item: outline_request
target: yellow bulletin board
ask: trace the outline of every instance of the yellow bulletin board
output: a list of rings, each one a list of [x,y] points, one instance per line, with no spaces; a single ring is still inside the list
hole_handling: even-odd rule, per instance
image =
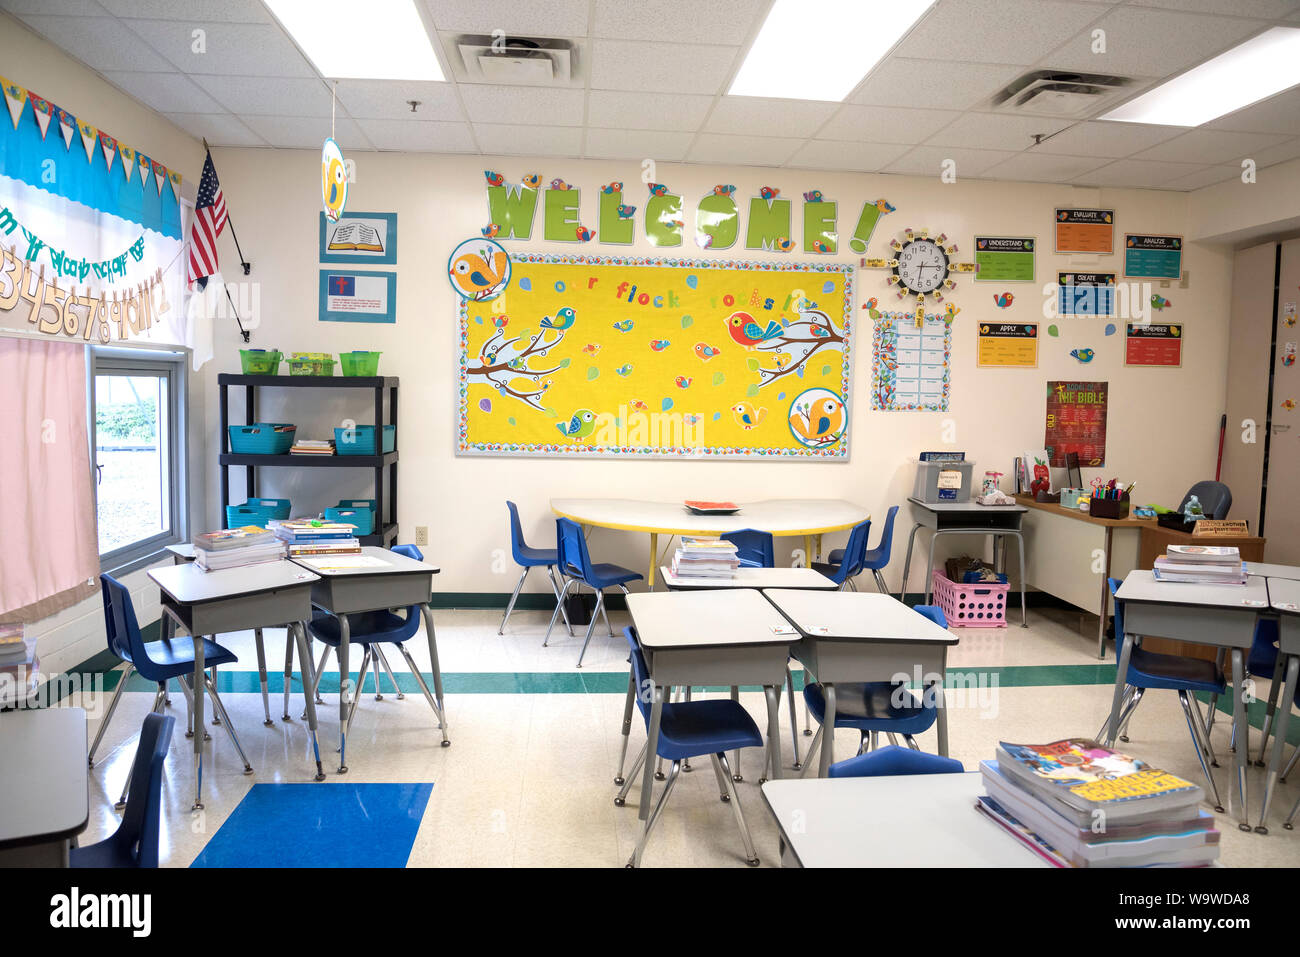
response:
[[[493,455],[847,460],[851,376],[853,266],[840,264],[568,256],[514,254],[509,287],[495,301],[462,303],[459,320],[458,454]]]

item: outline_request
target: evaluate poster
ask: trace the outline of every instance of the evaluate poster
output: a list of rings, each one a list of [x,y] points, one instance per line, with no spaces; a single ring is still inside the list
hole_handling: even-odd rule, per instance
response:
[[[1055,213],[1055,252],[1060,253],[1073,253],[1107,255],[1114,253],[1114,209],[1056,208]]]
[[[1047,385],[1046,408],[1046,423],[1044,445],[1050,455],[1050,465],[1064,468],[1066,453],[1077,452],[1080,465],[1088,467],[1101,467],[1105,465],[1105,452],[1108,397],[1108,382],[1049,381]]]
[[[1011,237],[975,236],[975,261],[979,269],[974,277],[976,282],[1035,282],[1035,255],[1036,239],[1032,237]]]
[[[981,323],[977,330],[977,367],[1036,367],[1038,360],[1038,323]]]

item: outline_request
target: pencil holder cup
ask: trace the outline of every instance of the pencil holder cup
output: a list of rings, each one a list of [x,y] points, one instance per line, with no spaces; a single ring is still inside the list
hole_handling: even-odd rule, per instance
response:
[[[1092,497],[1089,502],[1089,514],[1097,518],[1123,519],[1129,517],[1130,501],[1127,493],[1122,493],[1118,499],[1111,499]]]

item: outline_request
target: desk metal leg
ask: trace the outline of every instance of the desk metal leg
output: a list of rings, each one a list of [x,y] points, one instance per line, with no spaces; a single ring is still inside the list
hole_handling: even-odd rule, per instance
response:
[[[636,692],[634,672],[630,670],[621,731],[622,739],[620,751],[620,758],[617,773],[614,781],[615,785],[622,787],[625,783],[624,773],[626,754],[629,741],[632,713],[634,709],[634,697]]]
[[[804,567],[811,568],[814,560],[814,544],[812,535],[804,535]]]
[[[654,685],[650,719],[647,731],[646,758],[644,765],[638,819],[645,823],[645,829],[630,862],[633,866],[639,866],[641,853],[651,825],[651,803],[654,775],[652,758],[657,755],[657,747],[662,715],[663,702],[667,690],[664,686]],[[679,766],[675,762],[673,769],[675,773]],[[671,780],[666,787],[671,788]],[[677,777],[674,772],[673,781]]]
[[[351,673],[349,667],[350,628],[347,614],[338,615],[340,639],[337,653],[340,680],[339,699],[340,741],[338,774],[345,774],[348,770],[346,763],[346,740],[351,694]]]
[[[658,534],[653,532],[650,535],[650,551],[647,575],[648,590],[653,592],[656,579],[656,567],[658,555]]]
[[[1235,752],[1237,780],[1238,824],[1240,830],[1251,831],[1248,819],[1247,798],[1247,740],[1245,736],[1247,732],[1246,715],[1244,696],[1245,691],[1244,656],[1242,649],[1234,647],[1231,651],[1233,690],[1233,711],[1234,725],[1243,731],[1243,743]]]
[[[836,712],[836,698],[834,684],[824,682],[822,685],[825,698],[825,711],[821,728],[823,734],[822,738],[818,776],[824,778],[828,776],[828,769],[833,760],[833,747]]]
[[[931,535],[928,552],[928,558],[923,590],[924,594],[924,604],[928,606],[931,602],[931,590],[933,586],[934,555],[937,538],[942,534],[943,530],[939,529],[934,529]]]
[[[1027,628],[1026,578],[1025,569],[1025,548],[1022,533],[1017,530],[1013,534],[1017,542],[1019,566],[1019,582],[1022,612],[1022,628]],[[1005,557],[1005,539],[1004,541],[1004,559]]]
[[[202,810],[204,806],[202,802],[202,783],[203,741],[204,715],[205,655],[202,635],[192,635],[194,650],[194,668],[192,690],[192,710],[195,733],[193,739],[195,787],[195,794],[192,810]]]
[[[938,683],[934,690],[934,696],[936,711],[937,740],[938,752],[943,757],[949,757],[948,718],[945,693],[946,673],[946,653],[942,664]]]
[[[1109,581],[1111,565],[1111,556],[1113,529],[1110,525],[1104,527],[1104,538],[1103,565],[1101,579],[1101,596],[1097,656],[1100,660],[1105,658],[1105,642],[1108,605],[1110,598]]]
[[[743,776],[741,772],[740,757],[740,751],[738,748],[733,754],[733,765],[732,772],[734,781],[739,782],[743,781]],[[734,685],[730,687],[730,700],[739,703],[739,687]],[[766,765],[761,776],[764,780],[766,776]]]
[[[1116,681],[1114,689],[1111,710],[1107,724],[1106,739],[1106,746],[1112,748],[1119,731],[1119,720],[1126,682],[1126,677],[1135,637],[1127,634],[1122,638],[1122,649],[1118,660]]]
[[[1277,712],[1274,744],[1268,767],[1262,808],[1259,823],[1255,828],[1256,833],[1268,834],[1267,821],[1269,809],[1282,763],[1291,708],[1300,674],[1300,657],[1287,655],[1286,674],[1281,697],[1283,705]]]
[[[269,699],[266,660],[262,629],[254,629],[255,647],[259,673],[260,690],[264,707],[264,726],[271,727],[273,723],[269,716]]]
[[[776,780],[781,779],[782,775],[781,747],[779,721],[779,716],[781,685],[766,685],[764,691],[767,702],[768,718],[768,749],[771,755],[771,779]]]
[[[797,716],[793,685],[793,673],[787,664],[786,679],[787,697],[788,707],[791,724],[793,769],[797,771],[801,769],[799,757]]]
[[[432,612],[430,605],[426,604],[420,607],[426,630],[434,689],[433,696],[436,700],[435,710],[442,736],[441,747],[450,747],[446,716],[442,678],[436,644],[436,637]],[[429,691],[424,685],[422,678],[416,669],[416,677],[427,697]],[[431,698],[430,703],[435,703]]]
[[[291,649],[296,644],[302,669],[302,682],[304,694],[305,709],[316,768],[315,782],[325,781],[317,733],[318,723],[314,699],[315,679],[309,643],[305,625],[301,622],[293,622],[288,627],[287,641]]]
[[[918,523],[913,526],[909,535],[903,574],[900,589],[899,600],[905,602],[906,598],[906,586],[908,581],[915,536],[917,532],[922,526]]]

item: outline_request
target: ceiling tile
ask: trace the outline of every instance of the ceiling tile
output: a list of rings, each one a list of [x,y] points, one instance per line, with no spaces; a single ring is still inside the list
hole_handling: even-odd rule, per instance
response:
[[[1199,171],[1170,181],[1167,185],[1171,188],[1181,190],[1195,190],[1237,178],[1241,174],[1238,167],[1210,166]]]
[[[985,171],[983,175],[987,178],[1012,181],[1066,183],[1106,162],[1104,158],[1062,156],[1023,151]]]
[[[1300,136],[1278,145],[1261,150],[1251,157],[1260,169],[1293,159],[1300,158]]]
[[[1120,75],[1165,77],[1195,65],[1225,50],[1264,25],[1257,21],[1233,18],[1183,14],[1169,11],[1118,6],[1045,58],[1046,67]],[[1095,28],[1105,30],[1106,53],[1094,53],[1092,32]]]
[[[1300,6],[1297,0],[1232,0],[1226,4],[1223,0],[1130,0],[1136,6],[1155,7],[1180,11],[1271,19],[1283,17]]]
[[[848,102],[866,105],[943,109],[965,109],[986,104],[996,92],[1025,72],[1024,66],[957,62],[937,64],[933,61],[890,57],[876,68],[857,92],[848,98]]]
[[[1300,89],[1292,89],[1214,120],[1206,124],[1206,128],[1300,135]]]
[[[993,166],[1014,156],[1014,152],[998,150],[958,149],[925,145],[912,148],[906,155],[886,166],[885,172],[938,177],[943,173],[945,163],[950,160],[955,164],[955,173],[959,180],[963,177],[979,177]]]
[[[474,131],[483,152],[516,155],[531,155],[575,157],[581,155],[583,130],[579,127],[553,127],[475,123]]]
[[[1252,156],[1259,150],[1285,142],[1288,137],[1275,134],[1240,133],[1217,130],[1195,129],[1151,148],[1132,155],[1134,159],[1176,162],[1194,162],[1210,164],[1239,163],[1242,159]]]
[[[307,77],[315,75],[315,71],[276,24],[206,23],[204,53],[194,53],[193,23],[161,20],[132,20],[129,27],[184,72],[241,76]]]
[[[265,146],[266,142],[254,133],[237,118],[227,113],[203,114],[166,113],[165,117],[176,126],[197,139],[206,138],[210,145],[238,147],[255,146]]]
[[[509,123],[581,127],[583,123],[584,109],[584,92],[580,89],[557,89],[471,84],[461,84],[459,89],[467,116],[474,122]]]
[[[1021,150],[1034,146],[1034,134],[1048,136],[1069,126],[1069,121],[1057,118],[984,113],[965,113],[925,141],[930,145],[991,149]]]
[[[767,8],[766,0],[711,0],[707,3],[682,3],[677,0],[601,0],[593,5],[595,13],[590,35],[598,37],[659,41],[691,44],[706,41],[741,44]]]
[[[107,71],[103,75],[113,84],[157,112],[214,113],[224,109],[186,76],[178,73],[123,72]]]
[[[698,163],[741,163],[749,165],[778,166],[786,163],[803,141],[799,138],[763,136],[736,136],[701,132],[697,137],[687,156],[688,161]]]
[[[194,25],[203,25],[212,21],[258,23],[270,23],[272,18],[261,0],[222,0],[218,4],[207,0],[98,0],[114,16],[122,18],[143,19],[159,19],[188,22]]]
[[[595,40],[593,50],[590,84],[592,89],[647,91],[678,93],[720,93],[738,53],[738,47],[722,46],[649,43],[636,41]]]
[[[331,113],[331,95],[325,82],[316,78],[253,77],[194,75],[193,80],[225,108],[238,115],[278,115],[308,117],[329,117]]]
[[[714,101],[714,96],[704,95],[623,92],[592,90],[588,96],[588,125],[592,127],[606,127],[656,130],[694,131],[700,127]]]
[[[845,104],[817,133],[818,139],[832,139],[864,142],[919,143],[949,124],[961,114],[954,111],[907,109]]]
[[[1077,181],[1081,184],[1090,185],[1138,188],[1169,188],[1169,183],[1176,179],[1203,171],[1206,164],[1178,163],[1165,163],[1126,159],[1121,159],[1081,175]]]
[[[34,30],[93,69],[100,71],[171,72],[176,68],[151,49],[148,44],[110,17],[89,17],[30,15],[21,15],[20,19]]]
[[[356,121],[373,146],[379,150],[451,153],[477,152],[467,123],[426,121],[415,119],[364,119]]]
[[[1109,121],[1089,121],[1076,124],[1034,147],[1034,151],[1040,153],[1120,158],[1178,136],[1188,128]]]
[[[58,16],[82,16],[99,17],[108,16],[109,12],[95,0],[0,0],[0,8],[15,15],[26,14],[42,14]]]
[[[607,129],[588,129],[585,155],[592,158],[639,160],[648,158],[660,162],[678,162],[684,159],[693,135],[687,132],[673,132]]]
[[[734,96],[724,96],[718,102],[703,128],[707,131],[721,133],[764,135],[778,132],[784,135],[804,137],[812,135],[839,107],[833,103]]]
[[[331,135],[331,124],[328,118],[247,115],[240,118],[246,126],[272,146],[279,148],[310,149],[319,151],[325,139]],[[370,144],[354,121],[346,118],[340,118],[335,121],[333,135],[344,151],[370,149]]]
[[[423,121],[461,121],[464,116],[457,98],[455,85],[449,82],[376,80],[339,80],[336,88],[339,101],[353,118],[416,119]],[[417,100],[419,104],[415,114],[411,113],[409,100]]]
[[[900,144],[867,143],[815,140],[805,144],[787,161],[786,166],[799,168],[872,172],[880,170],[907,152],[910,146]]]
[[[437,29],[490,36],[494,30],[501,29],[514,36],[566,37],[570,38],[587,35],[589,0],[531,0],[527,3],[504,3],[499,0],[424,0]]]
[[[932,60],[1014,64],[1033,64],[1097,17],[1102,8],[1090,4],[1061,2],[1057,0],[943,0],[915,27],[895,49],[896,56]]]

